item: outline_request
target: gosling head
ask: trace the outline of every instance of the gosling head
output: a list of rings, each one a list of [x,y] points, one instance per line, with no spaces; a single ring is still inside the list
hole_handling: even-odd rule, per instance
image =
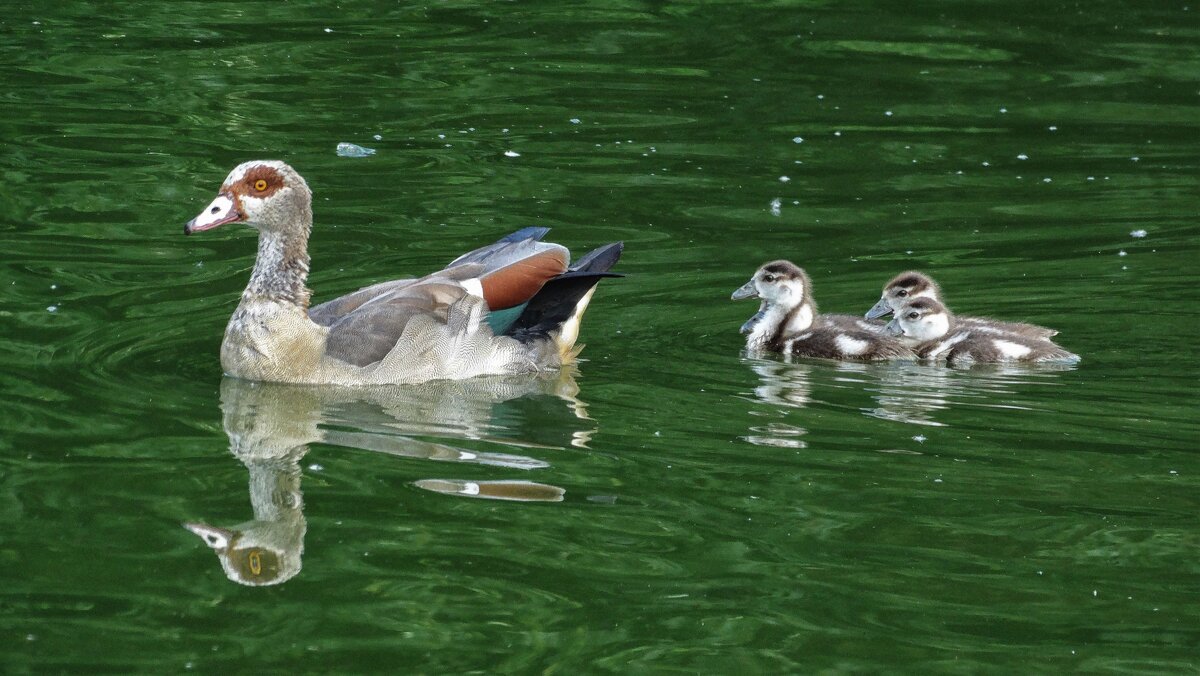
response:
[[[884,286],[880,300],[864,315],[868,319],[875,319],[893,313],[906,303],[915,298],[929,298],[940,302],[941,294],[940,287],[929,277],[921,272],[907,271],[896,276]]]
[[[900,339],[904,343],[910,346],[944,337],[952,329],[954,321],[952,313],[939,301],[928,297],[919,297],[903,305],[895,312],[895,317],[885,326],[885,332]]]
[[[183,226],[185,235],[212,229],[228,223],[245,223],[262,231],[282,231],[299,228],[307,229],[311,221],[311,192],[303,178],[291,167],[282,161],[270,160],[258,160],[242,163],[233,169],[223,183],[216,198],[197,216]]]
[[[734,300],[757,298],[762,300],[765,305],[776,305],[788,309],[795,307],[806,301],[812,302],[810,297],[811,281],[805,271],[789,261],[779,260],[763,264],[749,281],[734,292],[731,297]]]

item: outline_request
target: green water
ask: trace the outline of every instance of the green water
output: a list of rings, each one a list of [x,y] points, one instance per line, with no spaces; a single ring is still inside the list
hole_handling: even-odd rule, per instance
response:
[[[1200,248],[1200,8],[1182,3],[857,3],[731,3],[19,3],[0,17],[0,327],[0,672],[82,671],[697,672],[1194,673],[1200,663],[1200,477],[1195,308]],[[623,278],[602,283],[584,324],[585,359],[572,374],[360,392],[262,386],[222,378],[217,348],[255,255],[252,232],[232,227],[184,239],[181,231],[238,161],[285,158],[316,191],[312,284],[317,302],[377,281],[425,272],[521,226],[543,225],[575,251],[624,239]],[[955,310],[1051,325],[1083,363],[1067,370],[835,364],[746,358],[737,328],[756,308],[727,300],[760,262],[784,256],[808,268],[824,311],[865,312],[891,275],[915,267],[937,276]],[[260,553],[226,564],[184,525],[224,529]],[[337,157],[339,141],[377,149],[368,159]]]

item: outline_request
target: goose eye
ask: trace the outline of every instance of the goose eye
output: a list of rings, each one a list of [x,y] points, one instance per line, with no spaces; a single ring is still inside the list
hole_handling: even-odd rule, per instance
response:
[[[255,190],[261,192],[266,190],[267,186],[267,181],[260,178],[254,182],[254,186]]]

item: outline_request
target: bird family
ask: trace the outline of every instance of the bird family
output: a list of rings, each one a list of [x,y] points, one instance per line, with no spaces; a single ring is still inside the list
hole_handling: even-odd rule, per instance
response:
[[[731,294],[733,299],[760,299],[760,310],[743,325],[748,350],[777,352],[802,357],[871,361],[893,359],[917,359],[960,366],[982,363],[1076,363],[1081,359],[1051,341],[1058,331],[1037,325],[952,314],[942,300],[940,287],[928,276],[917,271],[902,272],[885,285],[880,299],[862,316],[819,313],[813,296],[811,279],[805,271],[790,261],[780,260],[763,264],[748,282]],[[886,325],[878,319],[890,314],[893,318]]]
[[[525,228],[456,258],[440,270],[418,278],[381,282],[310,308],[308,241],[312,225],[312,191],[297,171],[281,161],[263,160],[242,163],[231,171],[210,204],[183,227],[186,235],[241,222],[258,230],[258,251],[251,277],[228,324],[221,347],[221,364],[227,374],[251,380],[338,385],[398,384],[539,371],[565,365],[575,359],[581,319],[601,278],[619,276],[611,271],[624,249],[621,242],[608,243],[572,261],[565,246],[542,241],[548,228]],[[864,317],[818,313],[809,276],[796,264],[782,260],[763,264],[732,298],[761,300],[758,312],[742,326],[750,352],[769,351],[804,357],[850,360],[918,359],[961,365],[984,362],[1076,362],[1079,358],[1050,341],[1057,331],[1032,325],[954,315],[944,305],[938,285],[917,271],[901,274],[886,285],[881,298]]]

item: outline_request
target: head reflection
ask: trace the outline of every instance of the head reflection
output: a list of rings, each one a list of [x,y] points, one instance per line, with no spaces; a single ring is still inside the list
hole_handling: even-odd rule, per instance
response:
[[[195,521],[183,524],[215,552],[228,579],[250,587],[280,584],[300,573],[306,528],[301,489],[301,461],[313,442],[377,452],[400,457],[526,470],[547,469],[548,462],[519,454],[467,450],[445,443],[412,438],[406,435],[495,441],[512,447],[557,448],[561,443],[523,442],[497,436],[501,432],[510,433],[522,422],[520,412],[507,411],[502,404],[527,399],[541,405],[534,410],[561,409],[564,402],[572,424],[556,427],[567,445],[585,445],[592,429],[572,374],[567,372],[542,375],[428,383],[422,385],[368,388],[330,388],[259,383],[231,378],[224,379],[220,388],[223,423],[232,454],[248,469],[252,520],[223,528]],[[441,493],[506,500],[554,502],[562,500],[562,488],[532,482],[443,479],[417,481],[418,486]],[[582,430],[579,421],[589,422]]]

